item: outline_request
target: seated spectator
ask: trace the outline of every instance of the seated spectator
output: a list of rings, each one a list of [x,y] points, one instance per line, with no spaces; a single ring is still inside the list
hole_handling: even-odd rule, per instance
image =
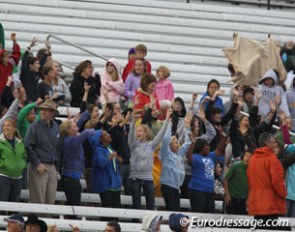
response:
[[[40,63],[38,59],[31,54],[31,48],[35,46],[37,41],[36,37],[34,37],[31,42],[29,46],[27,48],[23,56],[22,57],[21,72],[20,77],[21,82],[27,94],[27,100],[29,103],[34,102],[38,99],[39,95],[38,87],[38,83],[40,78]]]
[[[222,90],[220,90],[220,83],[215,79],[213,79],[209,81],[207,85],[207,90],[205,94],[201,97],[200,102],[201,103],[204,98],[208,96],[212,99],[215,93],[215,92],[219,90],[220,94],[222,94],[225,92]],[[213,107],[218,107],[220,110],[222,115],[224,114],[224,110],[223,101],[218,95],[215,95]],[[207,107],[208,103],[205,104],[205,110]],[[199,105],[198,109],[200,107],[200,103]]]
[[[173,213],[169,215],[169,228],[174,232],[186,232],[188,231],[189,223],[189,217],[187,216],[188,215],[180,214]],[[187,223],[184,222],[186,221]]]
[[[219,143],[214,152],[210,152],[210,147],[207,140],[200,138],[193,140],[188,152],[186,154],[189,162],[192,166],[192,174],[191,179],[189,184],[190,194],[190,199],[192,212],[208,212],[213,213],[215,207],[213,195],[214,191],[214,164],[217,156],[223,155],[223,151],[225,147],[225,143],[227,138],[225,134],[221,128],[219,132],[221,138]]]
[[[25,221],[25,231],[28,232],[47,232],[47,225],[43,220],[39,220],[36,214],[32,213],[28,216],[26,223]]]
[[[115,221],[109,221],[106,226],[105,230],[103,231],[108,232],[121,232],[121,227],[119,223]]]
[[[290,117],[290,113],[288,108],[286,95],[283,89],[279,85],[279,80],[278,72],[273,69],[269,69],[259,81],[260,87],[259,85],[259,90],[262,94],[262,96],[259,102],[258,108],[259,110],[258,114],[263,116],[261,117],[266,117],[270,110],[269,103],[270,100],[274,100],[276,96],[280,96],[281,100],[279,106],[279,110],[280,110],[284,111],[287,117]]]
[[[135,60],[138,59],[143,59],[144,61],[146,54],[147,56],[147,48],[144,44],[140,44],[135,47],[135,59],[131,59],[124,68],[122,76],[123,81],[125,82],[127,78],[127,77],[131,72],[134,68]],[[145,63],[146,69],[149,74],[151,73],[151,66],[150,62],[146,60]]]
[[[93,150],[92,167],[92,188],[94,193],[99,193],[101,199],[101,203],[102,207],[106,207],[121,208],[121,200],[120,196],[121,192],[122,184],[121,178],[119,170],[119,163],[120,157],[118,157],[118,153],[110,146],[111,140],[111,136],[104,130],[99,130],[88,139],[91,146]]]
[[[154,212],[152,212],[150,211],[145,214],[142,220],[142,227],[141,232],[156,232],[161,231],[161,224],[162,216],[158,215]]]
[[[55,97],[62,99],[59,101],[55,101],[60,105],[69,105],[71,100],[71,94],[68,86],[64,80],[57,75],[55,75],[52,82],[53,95],[57,96]]]
[[[177,133],[179,135],[183,129],[185,114],[186,116],[186,109],[185,104],[183,99],[179,97],[176,97],[172,105],[173,112],[172,117],[172,134],[174,135]]]
[[[135,59],[135,64],[132,72],[128,74],[127,78],[125,82],[125,93],[124,93],[130,103],[135,95],[136,91],[140,86],[140,83],[142,79],[146,72],[145,63],[146,62],[142,59]]]
[[[184,164],[184,157],[191,143],[190,136],[191,131],[190,129],[190,125],[193,115],[190,111],[185,119],[185,130],[186,128],[185,137],[185,143],[180,147],[179,139],[175,136],[171,136],[171,124],[169,123],[168,127],[165,134],[163,138],[160,154],[161,155],[162,169],[160,181],[162,186],[161,188],[162,192],[164,198],[167,211],[180,211],[180,194],[179,187],[183,184],[185,175]]]
[[[70,120],[68,120],[63,122],[60,126],[60,146],[61,172],[61,186],[66,195],[67,200],[66,205],[81,205],[81,196],[82,188],[80,182],[81,177],[84,169],[84,155],[82,143],[95,133],[95,129],[87,129],[83,131],[79,135],[79,128],[75,122]]]
[[[143,186],[144,194],[146,199],[147,209],[154,210],[155,202],[154,196],[153,175],[153,152],[157,147],[160,143],[162,138],[163,137],[168,126],[168,121],[172,112],[173,111],[167,111],[166,119],[162,127],[154,139],[150,141],[150,130],[148,126],[144,125],[139,125],[135,130],[135,118],[133,118],[129,134],[128,142],[131,153],[130,166],[131,190],[132,194],[133,208],[137,209],[141,209],[141,189]],[[139,118],[138,111],[133,111],[133,117]]]
[[[21,57],[20,48],[16,41],[16,34],[12,32],[10,37],[13,42],[13,52],[9,57],[9,53],[1,48],[0,53],[0,93],[2,92],[7,82],[8,77],[11,75],[12,75],[12,71],[13,69],[18,63]]]
[[[242,157],[241,156],[242,161],[235,164],[231,166],[225,176],[223,181],[225,193],[225,197],[224,199],[226,207],[226,214],[232,214],[247,215],[246,203],[248,192],[248,188],[247,177],[246,172],[248,163],[251,153],[246,151]]]
[[[2,186],[0,189],[0,201],[18,202],[20,198],[21,191],[22,185],[22,173],[27,164],[27,156],[25,150],[24,144],[17,136],[16,122],[12,119],[6,119],[3,125],[3,132],[0,136],[0,158],[2,162],[0,166],[0,185]]]
[[[102,84],[100,101],[102,105],[104,105],[109,102],[110,103],[119,103],[121,96],[124,92],[124,86],[120,73],[120,68],[119,64],[115,58],[110,58],[106,63],[105,68],[102,73],[101,76],[101,84]]]
[[[284,172],[282,165],[274,153],[274,151],[277,147],[274,136],[268,132],[262,133],[259,138],[259,148],[255,150],[248,164],[247,173],[249,191],[248,198],[248,209],[249,215],[254,215],[254,218],[258,219],[262,219],[265,225],[266,220],[273,220],[278,219],[278,215],[286,215],[286,197],[287,193],[285,185]]]
[[[156,84],[156,78],[154,75],[150,74],[145,74],[142,79],[140,83],[140,89],[137,90],[135,95],[133,99],[134,103],[134,109],[140,109],[144,110],[146,109],[146,105],[150,103],[151,101],[151,97],[152,95],[155,100],[155,107],[158,109],[160,109],[160,107],[157,95],[154,92]]]
[[[170,75],[170,70],[165,66],[160,66],[157,70],[157,82],[155,90],[155,94],[158,96],[158,100],[160,101],[164,100],[168,100],[172,102],[174,99],[174,89],[172,84],[170,80],[168,80],[168,79]]]
[[[7,232],[23,232],[24,230],[24,224],[25,222],[23,216],[18,213],[15,214],[7,218],[3,218],[5,219],[3,220],[7,222]]]

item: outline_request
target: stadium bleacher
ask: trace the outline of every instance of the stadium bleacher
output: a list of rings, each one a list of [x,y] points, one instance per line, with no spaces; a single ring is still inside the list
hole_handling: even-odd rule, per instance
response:
[[[227,83],[229,76],[227,68],[227,63],[221,48],[233,45],[232,36],[234,30],[245,36],[261,41],[266,39],[269,32],[280,43],[294,38],[295,34],[293,27],[295,20],[295,15],[291,8],[286,11],[278,10],[267,11],[266,8],[240,7],[233,5],[215,5],[211,2],[192,1],[189,5],[185,1],[151,0],[89,0],[85,1],[57,0],[52,1],[40,0],[1,0],[0,7],[0,20],[6,31],[7,46],[10,47],[9,37],[11,32],[17,32],[17,38],[22,48],[26,47],[35,35],[39,40],[39,46],[33,49],[34,53],[42,46],[48,34],[55,35],[75,44],[109,58],[116,57],[123,67],[127,61],[127,50],[139,43],[145,43],[149,49],[147,57],[152,63],[153,73],[160,64],[168,66],[172,71],[171,79],[174,85],[176,96],[182,97],[188,102],[191,98],[191,92],[204,93],[208,81],[213,78],[217,79],[226,91],[224,99],[228,99],[231,83]],[[135,217],[142,218],[142,213],[130,210],[123,210],[119,211],[103,209],[76,208],[65,206],[52,206],[49,212],[47,206],[6,203],[1,204],[1,210],[12,211],[30,212],[64,213],[70,215],[76,212],[78,216],[85,217],[85,212],[89,214],[98,210],[102,210],[95,216],[102,216]],[[92,56],[75,48],[51,39],[53,58],[73,67],[82,60],[92,59],[97,71],[102,71],[105,61]],[[105,222],[74,220],[65,220],[61,218],[43,218],[49,224],[57,224],[62,230],[70,231],[69,224],[76,224],[84,231],[104,230]],[[140,231],[140,224],[123,222],[122,227],[123,231]],[[193,231],[245,231],[242,229],[200,228]],[[71,81],[71,69],[64,67],[64,75],[67,81]],[[0,218],[0,227],[5,227],[4,214]],[[162,226],[162,231],[168,231],[168,225]],[[60,200],[64,199],[64,195],[59,193]],[[160,212],[167,218],[168,212]],[[216,214],[207,217],[221,217]]]
[[[181,96],[188,102],[192,91],[203,93],[208,80],[212,78],[218,79],[226,91],[225,99],[227,98],[231,84],[227,83],[229,76],[226,66],[226,60],[223,55],[222,48],[228,46],[232,46],[232,32],[237,31],[243,35],[259,40],[265,40],[269,32],[279,42],[285,41],[293,37],[295,33],[292,27],[295,21],[293,12],[277,11],[268,11],[261,9],[250,8],[246,10],[235,6],[227,5],[216,6],[200,2],[188,4],[178,2],[156,1],[138,1],[134,0],[122,1],[117,0],[103,1],[70,1],[62,0],[54,1],[54,5],[51,1],[2,0],[1,5],[1,12],[0,19],[6,30],[6,38],[8,39],[10,32],[17,31],[20,44],[24,49],[35,34],[39,39],[39,44],[43,43],[48,33],[56,35],[106,57],[117,57],[122,67],[126,62],[128,49],[139,43],[145,43],[149,49],[147,58],[152,62],[153,72],[161,64],[167,65],[172,71],[171,79],[175,85],[176,95]],[[92,59],[97,70],[101,71],[105,61],[92,57],[85,53],[56,41],[52,40],[52,48],[55,59],[74,66],[83,59]],[[72,70],[65,68],[68,82],[70,80]]]

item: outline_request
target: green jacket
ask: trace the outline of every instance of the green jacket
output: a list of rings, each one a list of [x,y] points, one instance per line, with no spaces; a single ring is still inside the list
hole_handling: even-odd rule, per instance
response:
[[[17,118],[17,128],[19,131],[22,139],[23,138],[24,140],[28,127],[32,124],[28,122],[26,118],[28,114],[32,111],[33,108],[37,107],[36,103],[32,103],[23,107],[19,112]],[[36,115],[35,121],[40,120],[40,114]]]
[[[15,137],[15,148],[12,147],[10,143],[6,139],[3,133],[0,136],[0,174],[4,175],[11,178],[18,178],[22,176],[23,169],[26,167],[27,163],[27,158],[24,145],[22,141],[19,139]]]

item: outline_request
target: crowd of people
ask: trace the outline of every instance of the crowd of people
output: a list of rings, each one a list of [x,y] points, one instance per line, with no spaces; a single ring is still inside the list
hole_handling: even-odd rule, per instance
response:
[[[295,217],[294,165],[295,161],[294,139],[289,134],[294,129],[295,111],[294,99],[295,77],[292,83],[291,89],[286,92],[279,81],[279,73],[274,69],[269,69],[257,83],[260,87],[236,85],[232,87],[230,100],[224,103],[222,97],[224,91],[216,79],[208,81],[207,90],[196,105],[198,94],[193,92],[190,106],[186,107],[183,99],[174,96],[174,88],[170,78],[170,69],[163,65],[156,69],[156,75],[152,74],[151,62],[146,59],[147,46],[140,44],[129,50],[128,62],[121,75],[119,64],[115,58],[108,59],[101,73],[93,73],[94,68],[90,60],[82,61],[75,69],[70,87],[59,76],[60,67],[52,58],[51,48],[49,43],[35,55],[29,50],[36,45],[37,39],[33,38],[22,57],[16,39],[16,35],[12,33],[13,51],[10,55],[4,48],[0,53],[0,89],[1,95],[0,118],[0,185],[0,200],[18,202],[22,188],[29,188],[31,203],[55,204],[55,195],[58,188],[66,193],[67,205],[81,205],[81,189],[80,178],[85,178],[88,192],[99,193],[102,207],[121,208],[120,194],[132,195],[133,208],[142,209],[141,198],[142,188],[146,201],[146,209],[155,210],[155,196],[163,196],[168,211],[181,211],[180,198],[189,198],[192,212],[214,212],[215,200],[224,200],[226,213],[235,214],[247,214],[266,219],[273,219],[283,215]],[[80,107],[80,113],[73,116],[69,110],[67,120],[62,121],[55,119],[59,115],[58,106]],[[20,82],[15,81],[12,76],[12,71],[21,59]],[[272,127],[278,120],[280,128],[277,132]],[[249,116],[243,115],[241,111],[248,112]]]

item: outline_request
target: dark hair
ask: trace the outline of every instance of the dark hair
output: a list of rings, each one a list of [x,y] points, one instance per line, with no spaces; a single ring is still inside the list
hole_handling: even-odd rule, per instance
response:
[[[92,62],[90,60],[86,60],[81,62],[77,65],[79,66],[76,66],[74,73],[78,75],[81,75],[84,70],[90,65],[92,65]]]
[[[214,106],[213,106],[210,113],[211,113],[211,115],[219,114],[223,112],[222,111],[220,107]]]
[[[267,142],[268,144],[270,140],[273,139],[274,139],[273,133],[272,135],[270,132],[265,132],[263,133],[259,136],[259,146],[262,147],[267,146]]]
[[[208,145],[208,141],[204,139],[200,138],[199,137],[196,141],[194,149],[194,154],[199,154],[206,144],[207,145]]]
[[[191,121],[190,128],[191,126],[191,130],[192,132],[195,128],[195,121],[198,120],[199,128],[200,128],[199,130],[199,134],[197,136],[201,135],[202,133],[202,121],[197,115],[193,115],[193,117]]]
[[[142,78],[140,84],[140,86],[143,91],[147,91],[147,86],[152,83],[156,83],[157,81],[156,77],[152,74],[145,74]]]
[[[207,92],[209,88],[209,87],[212,83],[216,83],[218,86],[218,88],[220,88],[220,84],[216,79],[212,79],[208,82],[207,87]]]
[[[174,102],[179,102],[181,104],[182,108],[180,112],[180,116],[183,117],[185,117],[186,113],[186,111],[185,104],[183,99],[179,97],[176,97],[174,100]]]
[[[215,169],[218,164],[221,166],[222,170],[224,169],[224,164],[222,162],[218,161],[215,163]],[[220,177],[221,176],[217,176],[216,172],[214,173],[215,179],[216,179]],[[222,177],[222,174],[221,175]]]
[[[115,232],[121,232],[121,227],[119,223],[115,221],[109,221],[107,224],[107,226],[114,227],[115,228]]]
[[[51,56],[52,55],[50,51],[49,51],[45,48],[41,48],[43,49],[39,49],[39,51],[37,53],[36,57],[39,61],[40,60],[45,56]],[[46,54],[47,51],[48,54]]]

